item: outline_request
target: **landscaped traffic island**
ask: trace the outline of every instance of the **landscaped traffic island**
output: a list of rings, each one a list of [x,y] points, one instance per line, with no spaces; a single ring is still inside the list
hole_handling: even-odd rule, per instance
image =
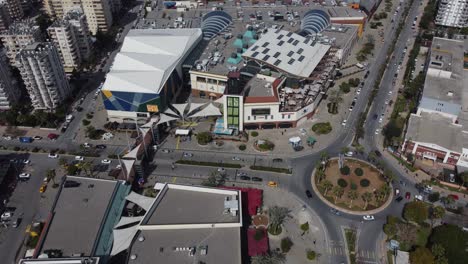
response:
[[[315,170],[313,177],[314,189],[320,193],[322,197],[335,206],[341,208],[351,211],[362,212],[376,209],[384,205],[391,196],[392,191],[391,187],[382,173],[375,167],[367,162],[351,158],[343,159],[342,167],[340,168],[338,158],[323,161]]]

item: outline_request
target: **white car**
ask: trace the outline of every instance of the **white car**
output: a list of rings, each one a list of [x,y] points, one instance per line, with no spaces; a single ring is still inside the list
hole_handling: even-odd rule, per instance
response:
[[[225,172],[225,169],[221,167],[217,169],[218,172],[223,173]]]
[[[344,154],[344,155],[348,157],[352,157],[354,153],[353,151],[349,151]]]
[[[388,94],[391,95],[392,95],[392,91],[389,91]]]
[[[375,220],[374,216],[372,215],[365,215],[364,217],[363,215],[363,220],[370,221]]]
[[[188,157],[193,157],[193,154],[191,153],[185,152],[184,151],[183,156],[187,158]]]
[[[388,105],[389,104],[389,100],[385,100],[385,105]]]
[[[84,159],[84,157],[82,156],[75,156],[75,160],[78,161],[83,161]]]
[[[8,141],[13,139],[12,138],[11,136],[10,136],[4,136],[3,139]]]
[[[83,147],[88,148],[92,147],[91,146],[90,144],[86,142],[87,143],[83,143]]]
[[[58,154],[54,153],[49,153],[48,157],[53,159],[57,159],[58,158]]]
[[[100,162],[103,164],[111,164],[112,161],[107,159],[105,159]]]
[[[34,136],[33,139],[36,140],[40,140],[43,138],[40,136]]]
[[[380,134],[380,130],[378,129],[376,129],[375,132],[376,135]]]
[[[423,201],[423,196],[421,195],[415,195],[415,199],[421,201]]]
[[[346,126],[347,120],[346,119],[342,121],[342,125],[345,126]]]
[[[28,180],[30,178],[31,174],[27,173],[23,173],[19,174],[18,178],[22,180]]]
[[[26,160],[28,159],[24,160],[21,162],[24,164],[30,164],[30,160]]]
[[[381,116],[379,119],[379,123],[382,123],[383,122],[383,118]]]
[[[361,88],[358,88],[356,92],[357,95],[359,95],[361,91]]]
[[[242,159],[239,157],[232,157],[232,160],[235,161],[239,161]]]
[[[9,211],[5,212],[1,215],[1,220],[4,221],[2,220],[7,220],[11,218],[13,215],[13,213],[11,212],[7,212]]]

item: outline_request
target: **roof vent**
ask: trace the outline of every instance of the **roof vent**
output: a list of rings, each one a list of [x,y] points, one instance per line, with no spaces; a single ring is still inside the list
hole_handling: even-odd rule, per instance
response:
[[[453,97],[451,96],[453,96],[453,92],[451,91],[450,90],[447,94],[447,96]]]
[[[146,239],[142,236],[140,236],[138,239],[139,242],[142,242]]]
[[[130,257],[131,260],[133,260],[137,259],[137,255],[136,254],[132,254]]]

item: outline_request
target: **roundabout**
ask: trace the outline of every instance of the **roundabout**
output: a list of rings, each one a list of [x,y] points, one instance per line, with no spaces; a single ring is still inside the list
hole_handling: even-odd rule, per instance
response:
[[[341,163],[338,158],[332,158],[318,166],[313,171],[311,177],[311,182],[313,190],[322,201],[330,207],[348,214],[355,215],[365,215],[374,214],[382,211],[389,206],[393,198],[393,193],[391,185],[387,182],[382,172],[373,165],[365,161],[352,158],[343,159]]]

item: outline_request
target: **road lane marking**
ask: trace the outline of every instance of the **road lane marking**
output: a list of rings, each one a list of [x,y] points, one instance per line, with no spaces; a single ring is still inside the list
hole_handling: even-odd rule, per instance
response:
[[[173,177],[173,182],[171,183],[175,183],[177,179],[177,177]]]

